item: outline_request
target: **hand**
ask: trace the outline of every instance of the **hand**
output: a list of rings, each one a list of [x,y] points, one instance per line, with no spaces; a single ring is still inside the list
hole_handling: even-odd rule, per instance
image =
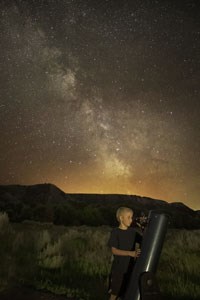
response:
[[[136,254],[135,258],[136,256],[136,258],[140,256],[141,252],[141,249],[139,247],[135,252]]]
[[[141,250],[142,249],[138,249],[135,251],[129,251],[129,256],[136,258],[140,256]]]

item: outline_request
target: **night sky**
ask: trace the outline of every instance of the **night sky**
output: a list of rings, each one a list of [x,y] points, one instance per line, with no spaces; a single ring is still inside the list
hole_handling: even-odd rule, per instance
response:
[[[173,202],[182,202],[194,209],[200,209],[200,123],[199,119],[200,109],[200,5],[198,0],[179,1],[173,0],[163,1],[125,0],[43,0],[33,1],[26,0],[0,1],[0,42],[0,184],[22,184],[53,183],[67,193],[114,193],[140,195]]]

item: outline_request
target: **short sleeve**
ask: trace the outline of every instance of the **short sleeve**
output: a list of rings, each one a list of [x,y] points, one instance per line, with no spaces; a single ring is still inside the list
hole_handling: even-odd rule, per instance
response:
[[[108,246],[111,247],[117,248],[119,247],[118,243],[119,244],[117,232],[114,228],[111,232],[110,237],[108,241]]]
[[[135,242],[141,244],[142,242],[143,237],[140,233],[136,231],[136,235]]]

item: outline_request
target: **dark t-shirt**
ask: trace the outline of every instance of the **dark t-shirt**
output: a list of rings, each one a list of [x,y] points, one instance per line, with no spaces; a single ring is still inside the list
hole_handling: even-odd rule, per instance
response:
[[[109,237],[108,245],[109,247],[113,247],[121,250],[134,251],[135,249],[135,243],[141,241],[141,237],[138,236],[138,234],[134,228],[130,227],[126,230],[125,230],[118,228],[114,228],[111,232],[110,239]],[[134,258],[133,258],[129,256],[124,256],[114,255],[114,259],[112,265],[112,271],[118,271],[116,272],[126,273],[130,267],[130,265],[134,265]]]

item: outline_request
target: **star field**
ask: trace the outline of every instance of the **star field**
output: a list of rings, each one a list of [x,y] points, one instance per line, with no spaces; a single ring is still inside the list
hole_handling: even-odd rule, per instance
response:
[[[199,2],[194,0],[184,1],[123,1],[113,0],[93,1],[53,0],[29,1],[0,1],[0,37],[1,41],[0,56],[0,130],[0,184],[32,184],[49,182],[56,185],[66,192],[75,193],[115,193],[141,195],[173,202],[180,201],[195,209],[200,209],[199,195],[200,187],[200,139],[199,104],[200,88],[199,84],[200,74],[200,41]]]

